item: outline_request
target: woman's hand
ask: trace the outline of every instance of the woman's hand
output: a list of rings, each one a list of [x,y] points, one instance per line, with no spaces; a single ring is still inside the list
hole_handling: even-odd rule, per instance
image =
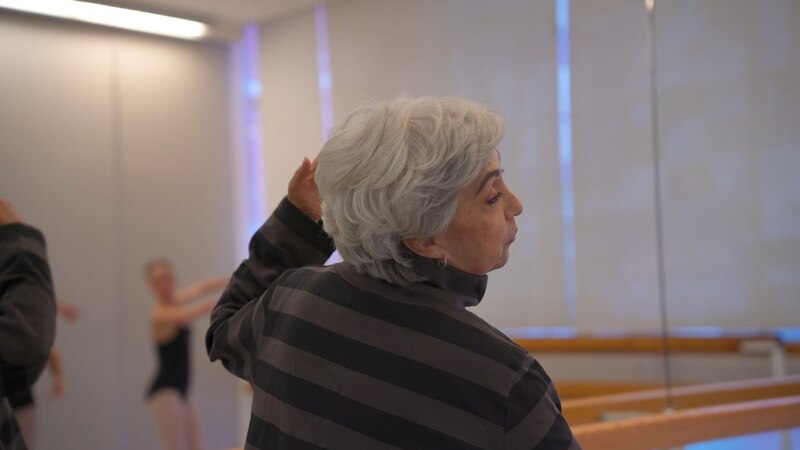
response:
[[[315,222],[321,220],[321,198],[314,179],[314,176],[318,161],[311,162],[308,158],[304,158],[303,162],[294,174],[289,184],[288,195],[288,200],[310,218]]]
[[[0,199],[0,226],[23,222],[22,217],[16,211],[11,203],[1,198]]]

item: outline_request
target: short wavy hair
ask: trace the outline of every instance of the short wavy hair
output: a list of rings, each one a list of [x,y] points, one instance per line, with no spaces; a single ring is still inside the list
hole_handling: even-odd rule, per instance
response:
[[[480,175],[504,134],[504,121],[502,116],[492,108],[460,98],[444,97],[424,97],[420,98],[400,98],[360,108],[353,113],[336,129],[321,151],[315,177],[321,195],[324,229],[333,239],[343,259],[361,272],[397,285],[403,286],[420,280],[414,270],[413,255],[401,241],[405,238],[429,238],[446,231],[457,209],[459,196],[470,183]]]

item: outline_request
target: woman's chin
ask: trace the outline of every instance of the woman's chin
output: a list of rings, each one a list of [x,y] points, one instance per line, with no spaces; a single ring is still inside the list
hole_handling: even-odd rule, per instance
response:
[[[505,266],[509,260],[510,256],[508,248],[506,248],[502,256],[500,257],[495,265],[492,270],[496,270],[501,268]]]

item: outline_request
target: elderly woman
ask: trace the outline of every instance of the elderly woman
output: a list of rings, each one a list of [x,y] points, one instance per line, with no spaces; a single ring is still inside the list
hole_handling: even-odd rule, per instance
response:
[[[252,383],[255,391],[246,449],[579,449],[560,411],[560,402],[550,379],[532,356],[465,308],[478,305],[486,290],[487,273],[506,264],[517,229],[514,218],[523,212],[521,203],[505,183],[497,146],[503,134],[503,118],[486,107],[457,98],[417,98],[385,102],[356,111],[334,133],[319,155],[318,166],[306,160],[291,181],[288,195],[251,241],[249,258],[239,267],[213,313],[206,343],[212,360],[220,359],[228,370]],[[345,261],[329,267],[320,267],[334,250],[333,242]]]

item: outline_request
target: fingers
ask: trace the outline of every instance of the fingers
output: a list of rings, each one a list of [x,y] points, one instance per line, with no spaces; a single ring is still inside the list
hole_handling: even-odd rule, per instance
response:
[[[310,165],[308,158],[304,158],[302,163],[301,164],[297,169],[294,174],[294,178],[303,178],[308,170],[308,166]]]
[[[313,182],[314,176],[316,169],[317,163],[311,161],[307,158],[305,158],[303,163],[307,162],[306,180],[309,181]]]
[[[304,157],[303,161],[299,169],[299,175],[304,181],[308,181],[309,179],[313,179],[314,174],[316,169],[316,163],[312,162],[308,157]]]
[[[301,180],[305,186],[306,185],[314,184],[314,176],[318,162],[317,158],[312,162],[308,157],[304,157],[303,161],[300,166],[295,173],[296,179]]]
[[[318,157],[317,156],[310,164],[310,169],[308,178],[310,183],[315,183],[314,179],[316,171],[318,167],[319,161]]]

